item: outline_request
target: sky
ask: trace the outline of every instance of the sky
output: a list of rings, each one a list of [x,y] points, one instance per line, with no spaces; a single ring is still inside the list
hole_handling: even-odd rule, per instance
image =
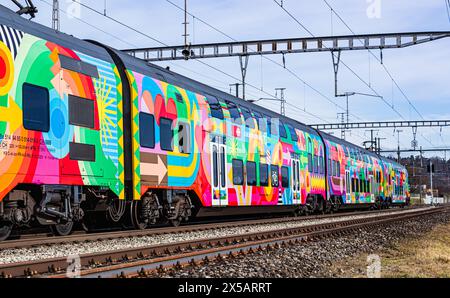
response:
[[[383,51],[384,64],[400,88],[396,86],[381,64],[367,51],[350,51],[342,53],[342,61],[352,70],[340,65],[338,88],[340,92],[378,93],[385,99],[361,96],[350,97],[350,121],[443,120],[450,119],[450,38],[402,49],[388,50]],[[274,39],[315,36],[352,35],[351,31],[340,21],[323,0],[283,0],[285,11],[273,0],[188,0],[188,10],[195,18],[189,17],[189,40],[192,44],[230,41],[230,37],[236,40]],[[75,3],[71,0],[60,0],[61,18],[61,31],[83,39],[94,39],[119,49],[162,46],[153,39],[169,45],[180,45],[184,43],[184,13],[174,5],[184,6],[184,0],[157,0],[143,1],[121,0],[76,0],[103,13],[106,5],[106,15],[146,34],[154,39],[149,38]],[[283,57],[276,55],[262,57],[250,56],[247,78],[247,99],[256,99],[275,94],[274,88],[286,88],[287,116],[307,124],[339,123],[338,113],[345,112],[345,98],[334,98],[334,77],[331,53],[286,54],[286,70],[281,66]],[[325,0],[356,34],[428,31],[450,31],[450,17],[447,13],[445,0]],[[156,63],[174,71],[230,93],[230,84],[236,83],[241,76],[238,57],[202,60],[206,65],[194,60]],[[438,128],[419,128],[417,138],[419,145],[428,148],[450,146],[450,127]],[[40,12],[33,21],[51,27],[51,0],[33,0]],[[382,144],[383,149],[396,149],[398,136],[394,129],[386,129],[375,133],[376,137],[386,138]],[[355,130],[347,134],[347,139],[359,145],[370,139],[370,132],[363,130]],[[404,128],[400,135],[400,144],[403,149],[410,149],[414,134],[411,128]],[[278,112],[280,108],[277,102],[261,101],[260,105]],[[201,20],[225,33],[228,37],[204,24]],[[3,5],[14,8],[12,1],[2,1]],[[340,136],[340,131],[334,131],[335,136]],[[375,56],[379,57],[379,51],[374,51]],[[402,91],[410,101],[410,106]],[[223,70],[224,74],[213,68]],[[437,155],[428,153],[423,156]],[[296,20],[289,16],[287,10]]]

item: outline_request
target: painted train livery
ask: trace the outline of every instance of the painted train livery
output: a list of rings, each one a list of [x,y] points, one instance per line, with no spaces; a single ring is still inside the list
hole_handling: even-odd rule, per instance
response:
[[[15,227],[50,226],[57,235],[68,235],[77,222],[89,230],[104,222],[114,225],[131,225],[141,230],[161,221],[177,225],[191,217],[282,212],[303,213],[335,211],[342,208],[379,208],[393,204],[406,205],[409,199],[408,173],[404,167],[347,142],[313,129],[295,120],[290,119],[157,66],[151,65],[95,41],[83,41],[26,20],[0,5],[0,241],[7,238]]]

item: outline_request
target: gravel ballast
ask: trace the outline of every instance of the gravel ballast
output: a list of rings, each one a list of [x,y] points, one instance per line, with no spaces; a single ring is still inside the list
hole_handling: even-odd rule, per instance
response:
[[[138,237],[133,237],[77,243],[57,244],[49,246],[38,246],[30,248],[5,249],[0,251],[0,264],[6,264],[63,257],[111,251],[173,243],[187,241],[229,236],[234,235],[241,235],[291,228],[327,223],[337,222],[355,219],[369,218],[399,213],[399,211],[392,211],[379,214],[372,214],[323,219],[299,220],[294,220],[290,222],[263,224],[256,224],[239,227],[225,228],[221,228],[212,230],[172,234],[157,235]],[[418,211],[419,209],[400,211],[401,215],[402,214]]]
[[[436,225],[450,223],[450,213],[442,213],[395,223],[369,231],[361,229],[349,235],[336,238],[329,238],[315,242],[310,242],[300,245],[284,247],[268,251],[262,251],[244,256],[239,256],[234,259],[225,259],[219,262],[215,261],[206,266],[188,267],[181,270],[169,270],[164,273],[160,273],[153,277],[204,278],[315,278],[338,277],[348,277],[358,275],[366,275],[365,269],[352,268],[345,270],[337,268],[331,268],[333,264],[344,261],[348,258],[374,253],[382,249],[387,250],[394,247],[401,240],[410,237],[416,237],[428,232]]]

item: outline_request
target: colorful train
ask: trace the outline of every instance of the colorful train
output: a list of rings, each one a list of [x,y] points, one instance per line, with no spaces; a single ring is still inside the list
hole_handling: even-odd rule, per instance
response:
[[[393,204],[406,205],[409,197],[408,174],[403,166],[303,124],[160,67],[151,65],[95,41],[84,41],[31,22],[0,6],[0,240],[7,239],[14,227],[50,226],[57,235],[68,235],[78,222],[89,230],[104,222],[114,225],[130,224],[141,230],[159,222],[167,222],[177,225],[194,217],[218,216],[282,212],[301,213],[337,211],[342,208],[379,208]]]

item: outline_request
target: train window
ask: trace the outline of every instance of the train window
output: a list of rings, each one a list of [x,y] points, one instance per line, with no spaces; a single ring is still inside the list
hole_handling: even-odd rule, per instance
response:
[[[361,193],[365,192],[364,181],[363,180],[359,180],[360,184],[360,188],[359,188]]]
[[[296,132],[294,127],[291,125],[289,124],[287,125],[291,136],[291,138],[293,142],[297,142],[298,140],[298,136]]]
[[[82,144],[70,142],[69,145],[69,158],[72,160],[82,161],[95,162],[95,146],[93,145]]]
[[[178,129],[178,145],[180,153],[187,154],[191,153],[190,152],[190,125],[186,123],[180,123]]]
[[[313,161],[312,154],[308,154],[308,171],[311,173],[313,173]]]
[[[272,125],[272,118],[270,116],[266,115],[264,115],[264,117],[267,123],[267,134],[268,136],[272,135],[276,135],[276,130]]]
[[[85,62],[84,61],[76,60],[70,57],[62,55],[59,55],[60,64],[63,69],[65,69],[86,75],[97,79],[99,78],[99,74],[98,70],[96,66]]]
[[[184,101],[182,95],[179,93],[174,94],[176,95],[176,100],[180,103],[184,103]]]
[[[355,193],[356,191],[356,179],[354,178],[352,178],[352,192]]]
[[[50,128],[50,115],[49,94],[48,89],[38,86],[26,83],[25,83],[22,90],[23,96],[23,102],[22,106],[23,110],[23,123],[24,127],[28,130],[44,132],[49,132]]]
[[[318,174],[319,172],[319,164],[318,160],[319,160],[318,156],[314,156],[314,173]]]
[[[232,161],[233,179],[233,184],[236,185],[243,185],[244,183],[244,168],[243,161],[241,160],[235,159]]]
[[[211,116],[218,119],[222,120],[224,119],[223,112],[221,105],[219,101],[216,97],[212,96],[208,96],[207,99],[208,103],[210,107],[211,112]]]
[[[174,145],[173,138],[174,134],[173,127],[173,120],[172,120],[165,118],[161,118],[160,121],[160,145],[162,150],[169,151],[173,151],[174,149]]]
[[[341,163],[339,162],[337,162],[337,177],[340,178],[341,176]]]
[[[69,123],[72,125],[94,129],[94,101],[89,99],[79,97],[71,95],[69,95]]]
[[[328,159],[328,174],[331,176],[333,176],[333,164],[331,159]]]
[[[284,124],[281,120],[279,123],[279,134],[281,138],[287,138],[287,132]]]
[[[267,132],[267,126],[266,121],[261,113],[257,112],[254,111],[253,113],[257,121],[259,129],[262,132]]]
[[[266,187],[269,186],[269,168],[267,164],[260,164],[260,186]]]
[[[230,114],[230,118],[232,119],[235,124],[242,124],[242,120],[240,111],[238,107],[235,103],[228,101],[226,101],[227,106]]]
[[[254,162],[247,162],[247,185],[252,186],[257,186],[256,167],[256,163]]]
[[[241,106],[241,110],[244,117],[246,126],[252,129],[255,129],[255,121],[249,109],[246,108]]]
[[[155,120],[153,115],[146,113],[141,112],[139,115],[139,124],[140,142],[141,146],[145,148],[155,148]]]
[[[318,173],[321,174],[322,174],[322,159],[320,158],[318,158]]]
[[[279,167],[276,165],[271,165],[271,183],[272,187],[279,187]]]
[[[290,183],[289,168],[285,166],[284,165],[281,169],[282,183],[282,187],[284,188],[288,188],[290,187]]]

